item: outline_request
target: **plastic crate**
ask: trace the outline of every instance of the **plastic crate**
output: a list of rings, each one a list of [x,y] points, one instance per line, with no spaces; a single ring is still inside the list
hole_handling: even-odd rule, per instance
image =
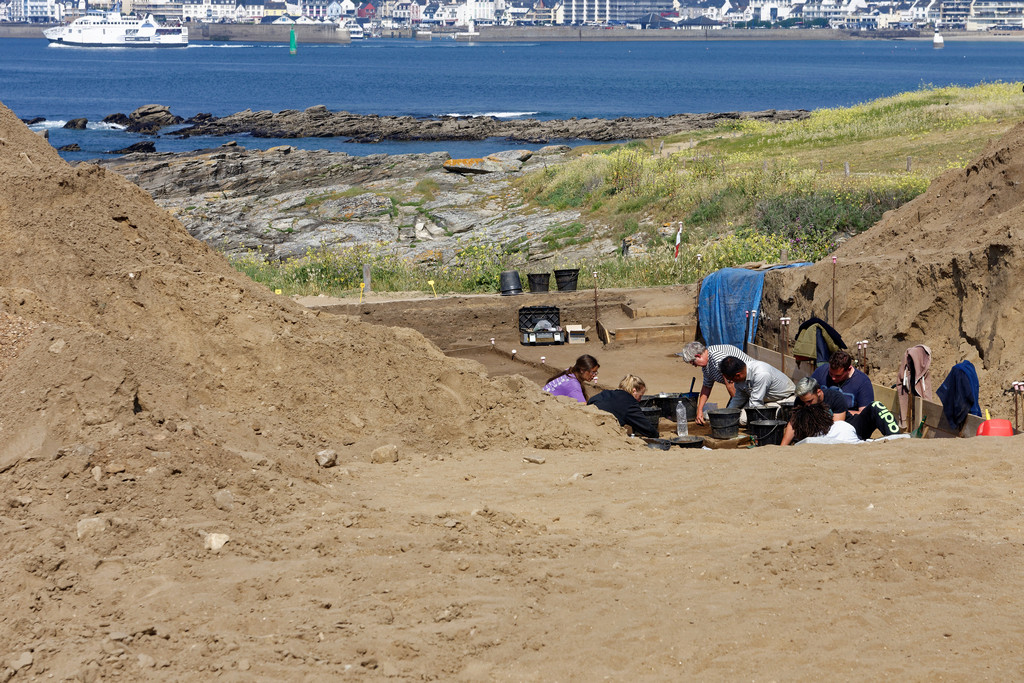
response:
[[[535,306],[519,308],[519,328],[522,344],[563,344],[566,340],[566,332],[560,328],[560,315],[558,307],[550,306]]]
[[[520,308],[518,313],[519,319],[519,328],[520,332],[534,331],[539,323],[543,321],[549,323],[552,328],[560,328],[560,315],[559,308],[554,306],[533,306]]]

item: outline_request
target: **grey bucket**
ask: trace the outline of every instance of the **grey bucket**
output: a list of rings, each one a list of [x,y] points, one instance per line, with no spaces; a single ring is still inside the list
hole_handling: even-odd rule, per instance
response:
[[[740,409],[720,409],[707,412],[711,427],[711,437],[718,439],[730,439],[738,436],[739,429]]]
[[[502,296],[523,294],[520,277],[518,271],[503,271],[500,275],[500,293]]]
[[[772,445],[780,445],[787,422],[779,420],[761,420],[757,421],[748,422],[747,428],[751,436],[756,442],[757,446]]]
[[[549,292],[550,273],[530,273],[527,275],[530,291],[531,293],[538,292]]]

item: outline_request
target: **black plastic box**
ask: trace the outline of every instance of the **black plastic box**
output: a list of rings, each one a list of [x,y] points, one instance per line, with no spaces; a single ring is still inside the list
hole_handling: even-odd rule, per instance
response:
[[[565,344],[566,334],[560,325],[560,313],[558,307],[550,306],[535,306],[519,308],[519,328],[522,344]]]

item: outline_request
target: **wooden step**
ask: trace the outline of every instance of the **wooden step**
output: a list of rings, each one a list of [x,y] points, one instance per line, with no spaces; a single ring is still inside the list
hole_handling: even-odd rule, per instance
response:
[[[682,300],[674,303],[648,304],[639,304],[625,303],[621,304],[623,311],[632,319],[655,317],[666,317],[694,319],[696,315],[696,308],[693,301]]]

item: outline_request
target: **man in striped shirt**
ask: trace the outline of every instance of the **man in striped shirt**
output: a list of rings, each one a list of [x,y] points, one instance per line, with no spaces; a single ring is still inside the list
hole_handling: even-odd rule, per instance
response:
[[[735,386],[724,377],[719,367],[720,362],[730,356],[738,358],[746,363],[754,360],[734,346],[725,344],[706,347],[702,342],[694,341],[686,344],[678,355],[685,361],[696,367],[701,367],[703,371],[703,385],[697,403],[696,414],[694,418],[697,424],[705,424],[703,408],[716,381],[724,384],[731,397],[735,395]]]

